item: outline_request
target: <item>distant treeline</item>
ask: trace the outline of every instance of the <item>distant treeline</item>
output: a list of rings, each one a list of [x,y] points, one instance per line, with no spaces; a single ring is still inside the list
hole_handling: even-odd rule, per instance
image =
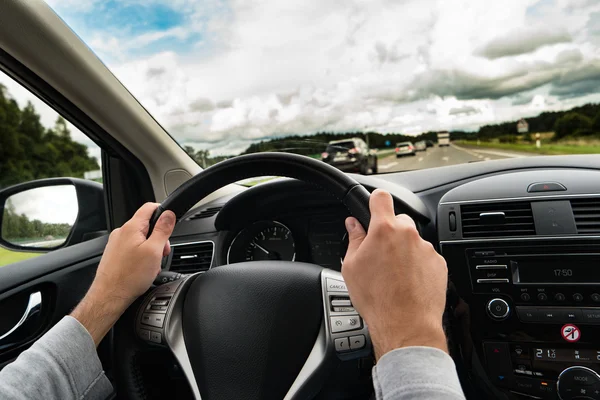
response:
[[[22,110],[15,100],[10,97],[5,86],[0,83],[0,189],[15,184],[36,179],[52,177],[83,177],[84,172],[99,169],[97,159],[89,156],[86,146],[76,142],[72,139],[65,121],[62,117],[58,117],[53,129],[47,129],[41,124],[40,117],[30,101]]]
[[[24,214],[20,214],[16,213],[13,205],[8,201],[4,210],[2,218],[2,238],[10,242],[17,243],[24,240],[50,240],[64,238],[68,236],[71,230],[72,226],[66,223],[46,223],[37,219],[31,220]]]

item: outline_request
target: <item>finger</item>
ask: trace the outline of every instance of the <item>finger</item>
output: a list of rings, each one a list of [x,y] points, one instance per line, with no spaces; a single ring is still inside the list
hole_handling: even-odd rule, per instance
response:
[[[405,214],[400,214],[396,216],[397,221],[401,224],[404,225],[409,225],[416,229],[416,225],[413,219],[409,216]]]
[[[391,195],[386,191],[380,189],[376,189],[370,196],[369,204],[371,213],[371,218],[374,220],[384,220],[395,217],[395,214],[393,202]]]
[[[176,219],[175,215],[171,210],[167,210],[162,213],[157,222],[151,235],[146,242],[151,244],[152,246],[156,246],[160,248],[164,248],[169,238],[173,231],[175,225]]]
[[[156,209],[159,205],[158,203],[147,202],[137,210],[131,220],[138,221],[149,221],[152,215]]]
[[[168,239],[163,249],[163,257],[165,257],[170,254],[171,251],[170,242]]]
[[[356,252],[366,236],[366,233],[364,229],[357,219],[353,217],[348,217],[345,221],[346,228],[348,233],[349,242],[346,257],[351,256]]]

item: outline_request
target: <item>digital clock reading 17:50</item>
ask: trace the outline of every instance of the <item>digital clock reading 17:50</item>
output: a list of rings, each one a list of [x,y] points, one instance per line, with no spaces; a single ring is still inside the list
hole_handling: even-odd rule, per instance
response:
[[[557,277],[569,277],[573,276],[573,270],[571,269],[554,269],[554,276]]]

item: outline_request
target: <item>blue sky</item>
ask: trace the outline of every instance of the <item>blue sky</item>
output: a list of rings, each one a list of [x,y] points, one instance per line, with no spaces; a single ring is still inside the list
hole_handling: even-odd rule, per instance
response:
[[[590,0],[506,0],[502,2],[485,2],[478,0],[373,0],[368,2],[357,0],[263,0],[256,2],[245,0],[89,0],[48,0],[53,8],[92,49],[138,99],[180,143],[209,149],[214,153],[237,153],[255,140],[289,134],[307,134],[318,131],[372,130],[413,134],[429,130],[454,129],[476,130],[480,125],[535,115],[542,111],[568,108],[588,101],[600,101],[600,1]]]

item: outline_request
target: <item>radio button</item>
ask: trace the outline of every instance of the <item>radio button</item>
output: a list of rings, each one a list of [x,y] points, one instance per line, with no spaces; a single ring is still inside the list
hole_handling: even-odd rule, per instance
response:
[[[487,309],[488,313],[492,319],[498,320],[502,320],[508,317],[510,313],[510,308],[507,302],[502,299],[497,298],[489,301],[487,305]]]
[[[476,270],[475,275],[476,278],[491,279],[509,279],[509,274],[507,269],[486,268],[484,269],[480,269]],[[487,265],[483,267],[488,267]]]
[[[539,312],[537,308],[531,307],[516,307],[517,314],[519,318],[522,322],[537,322],[541,319],[541,315],[540,310]]]
[[[564,322],[582,322],[583,320],[582,313],[581,309],[573,308],[562,308],[557,310],[559,313],[559,319],[561,323]]]
[[[491,251],[476,251],[473,253],[475,257],[491,257],[496,255],[495,251]]]
[[[593,323],[598,324],[596,323],[600,323],[600,309],[592,308],[585,308],[581,309],[583,316],[583,322]]]
[[[529,301],[530,299],[530,295],[528,293],[524,292],[525,293],[522,293],[520,297],[522,301]]]
[[[591,296],[592,301],[596,302],[600,302],[600,294],[596,293],[593,293]]]
[[[540,301],[547,301],[548,297],[545,293],[544,294],[543,292],[538,294],[537,299]]]
[[[561,313],[559,310],[550,308],[541,308],[543,309],[538,309],[539,315],[539,321],[542,322],[558,322],[562,321],[560,319]]]
[[[504,279],[488,278],[484,278],[480,279],[476,279],[478,280],[476,282],[479,284],[492,284],[505,283],[509,283],[509,279],[505,278]]]
[[[555,300],[559,302],[561,302],[565,301],[566,298],[564,294],[562,293],[556,293],[554,297]]]
[[[579,293],[575,293],[574,295],[573,293],[573,300],[577,302],[579,302],[583,301],[583,295]]]

